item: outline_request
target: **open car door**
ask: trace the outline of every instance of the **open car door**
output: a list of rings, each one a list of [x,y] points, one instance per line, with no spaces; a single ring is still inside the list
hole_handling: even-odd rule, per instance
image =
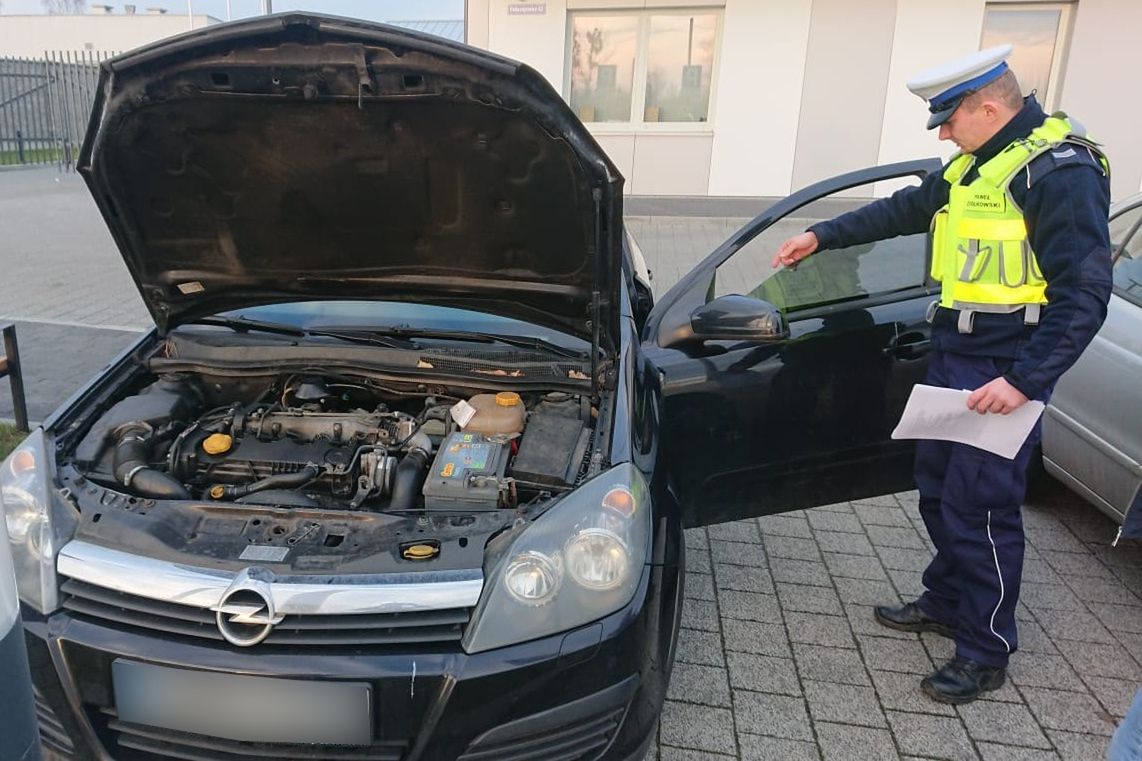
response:
[[[773,270],[769,264],[780,243],[810,225],[873,200],[875,182],[914,184],[941,167],[935,159],[861,170],[819,183],[789,196],[744,226],[666,293],[651,312],[643,333],[643,351],[660,371],[663,391],[662,445],[683,506],[684,524],[694,526],[782,512],[914,488],[911,444],[889,439],[914,384],[925,377],[930,335],[924,313],[939,287],[928,278],[929,236],[920,234],[815,254],[792,269]]]

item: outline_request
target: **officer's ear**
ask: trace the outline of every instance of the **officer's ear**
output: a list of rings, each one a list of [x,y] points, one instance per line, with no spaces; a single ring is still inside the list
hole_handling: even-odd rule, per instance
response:
[[[1002,112],[999,103],[993,100],[984,100],[979,104],[978,109],[985,120],[989,122],[994,121],[1000,116]]]

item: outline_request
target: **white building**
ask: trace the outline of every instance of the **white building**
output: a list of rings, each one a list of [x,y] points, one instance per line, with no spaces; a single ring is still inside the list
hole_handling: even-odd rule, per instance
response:
[[[1142,140],[1136,136],[1142,110],[1132,64],[1142,24],[1142,0],[507,0],[465,0],[465,22],[411,21],[393,23],[453,38],[526,62],[547,77],[589,127],[626,177],[628,194],[647,196],[779,196],[823,178],[862,167],[928,156],[948,157],[954,148],[924,129],[926,105],[906,90],[905,81],[916,72],[979,48],[1010,41],[1017,48],[1011,63],[1026,90],[1036,89],[1046,110],[1062,109],[1079,118],[1106,147],[1112,163],[1112,189],[1116,200],[1142,188]],[[120,51],[220,21],[210,16],[149,13],[145,7],[96,6],[86,15],[0,16],[0,56],[40,58],[45,50]]]
[[[1142,142],[1136,129],[1142,118],[1134,65],[1142,19],[1141,0],[1074,0],[1070,2],[1021,2],[972,0],[466,0],[467,42],[526,62],[546,76],[582,118],[627,178],[627,192],[636,195],[780,196],[819,179],[861,167],[929,156],[948,157],[955,148],[924,129],[927,105],[906,90],[905,83],[914,73],[979,48],[1010,41],[1017,49],[1010,63],[1027,92],[1034,88],[1047,111],[1061,108],[1081,120],[1110,153],[1114,198],[1121,198],[1142,188]]]
[[[203,14],[188,15],[167,13],[156,8],[149,9],[129,4],[120,7],[93,5],[87,14],[33,15],[0,15],[0,57],[31,58],[42,59],[46,51],[97,52],[122,52],[167,37],[220,22],[217,18]]]

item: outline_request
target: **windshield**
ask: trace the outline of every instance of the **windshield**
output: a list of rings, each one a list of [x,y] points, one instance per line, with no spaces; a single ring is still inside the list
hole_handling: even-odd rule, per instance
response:
[[[433,305],[376,301],[310,301],[258,306],[225,312],[222,316],[284,324],[303,329],[336,328],[374,329],[382,331],[388,328],[412,328],[416,330],[481,333],[536,338],[574,350],[589,351],[589,342],[549,328],[518,320],[476,311]]]

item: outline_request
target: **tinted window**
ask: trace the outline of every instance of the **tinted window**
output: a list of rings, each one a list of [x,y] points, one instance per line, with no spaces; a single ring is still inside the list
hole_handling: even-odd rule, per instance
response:
[[[876,296],[922,286],[927,278],[927,234],[917,234],[856,246],[819,252],[802,261],[795,269],[772,269],[771,260],[778,247],[789,237],[802,231],[810,225],[863,205],[874,199],[871,185],[856,188],[814,202],[784,218],[760,233],[718,268],[715,280],[715,296],[743,294],[769,302],[787,314],[825,304]]]

